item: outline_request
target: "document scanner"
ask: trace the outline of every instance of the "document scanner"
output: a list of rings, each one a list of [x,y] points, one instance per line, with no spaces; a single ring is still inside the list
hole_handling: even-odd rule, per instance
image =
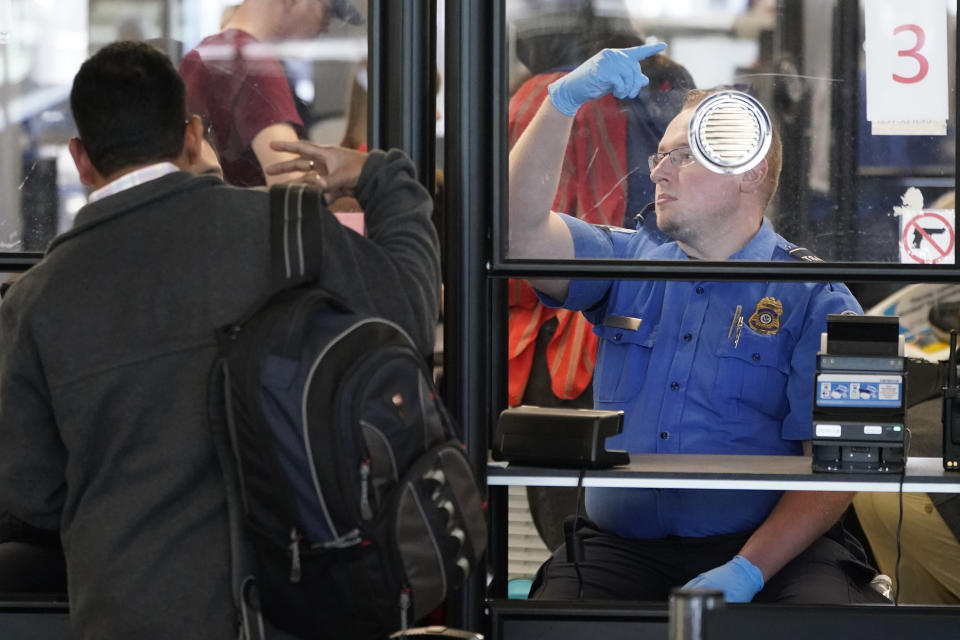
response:
[[[607,451],[604,442],[606,438],[621,433],[623,426],[623,411],[618,411],[545,407],[522,405],[504,410],[500,415],[495,431],[492,452],[493,459],[524,465],[597,469],[629,464],[629,454],[625,451]]]
[[[812,469],[821,472],[874,473],[902,473],[906,460],[905,415],[907,374],[898,317],[827,315],[827,333],[822,336],[815,377],[812,423]]]

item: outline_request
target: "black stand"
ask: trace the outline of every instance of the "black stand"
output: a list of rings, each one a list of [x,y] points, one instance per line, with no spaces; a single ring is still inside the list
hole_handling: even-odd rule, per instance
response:
[[[960,390],[957,379],[957,330],[951,330],[950,341],[947,380],[947,386],[942,388],[943,396],[943,410],[942,414],[943,430],[943,465],[945,470],[952,471],[960,471]]]

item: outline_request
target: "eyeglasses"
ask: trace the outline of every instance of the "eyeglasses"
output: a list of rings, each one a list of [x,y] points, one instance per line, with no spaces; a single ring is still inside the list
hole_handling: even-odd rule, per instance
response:
[[[689,148],[690,147],[682,146],[666,152],[658,152],[653,154],[648,157],[648,166],[651,173],[667,156],[675,167],[684,167],[692,165],[696,161]]]

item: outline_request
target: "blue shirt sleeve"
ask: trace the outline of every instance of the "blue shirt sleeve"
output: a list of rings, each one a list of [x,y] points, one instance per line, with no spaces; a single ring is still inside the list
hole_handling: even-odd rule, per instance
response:
[[[619,228],[594,225],[563,213],[558,213],[570,230],[574,244],[574,254],[577,259],[641,259],[647,257],[651,251],[663,243],[664,237],[645,230],[638,231]],[[573,279],[570,284],[567,296],[564,301],[557,301],[539,292],[537,294],[544,305],[550,307],[562,307],[573,310],[581,310],[592,309],[601,303],[608,294],[615,281],[590,279],[581,280]]]
[[[567,225],[573,238],[574,246],[574,254],[576,258],[591,258],[595,259],[612,258],[614,254],[614,246],[611,236],[601,228],[563,213],[557,213]],[[612,284],[610,280],[571,280],[566,300],[558,301],[538,291],[536,293],[543,304],[548,307],[562,307],[573,310],[581,310],[595,306],[603,300]]]

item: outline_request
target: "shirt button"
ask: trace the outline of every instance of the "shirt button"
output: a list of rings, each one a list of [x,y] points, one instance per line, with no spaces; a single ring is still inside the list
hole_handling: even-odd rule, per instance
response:
[[[760,354],[758,353],[753,353],[752,355],[752,359],[755,361],[759,361],[761,358]]]
[[[666,431],[664,431],[660,433],[661,440],[662,439],[668,439],[669,437],[669,433]]]
[[[617,333],[613,336],[613,340],[616,341],[620,341],[622,338],[622,333]]]
[[[683,335],[683,339],[686,343],[687,342],[691,341],[692,337],[693,336],[689,333],[687,333]]]
[[[702,294],[704,293],[704,289],[702,286],[698,286],[695,290],[697,294]]]
[[[678,390],[680,386],[679,383],[675,382],[671,382],[670,387],[673,390]]]

